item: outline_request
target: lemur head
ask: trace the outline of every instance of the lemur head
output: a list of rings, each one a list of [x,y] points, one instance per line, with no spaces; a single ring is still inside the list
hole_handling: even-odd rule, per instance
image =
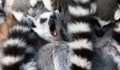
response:
[[[55,12],[51,11],[53,12],[50,11],[49,12],[45,12],[39,15],[36,19],[30,16],[29,17],[33,20],[33,24],[34,23],[36,27],[34,28],[32,28],[39,36],[49,41],[50,42],[52,42],[57,41],[61,39],[60,32],[61,24],[61,20],[60,15],[58,11],[53,11]]]

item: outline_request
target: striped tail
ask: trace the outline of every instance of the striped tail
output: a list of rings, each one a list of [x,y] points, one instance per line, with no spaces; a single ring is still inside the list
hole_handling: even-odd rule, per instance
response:
[[[72,49],[74,54],[70,57],[70,60],[72,64],[71,67],[72,70],[90,70],[91,68],[92,63],[91,63],[93,55],[93,45],[91,37],[92,39],[92,32],[90,27],[89,24],[81,22],[80,23],[70,24],[68,26],[68,31],[72,36],[73,40],[70,42],[68,42],[69,47]]]
[[[96,10],[96,6],[94,2],[94,0],[73,0],[74,5],[73,3],[72,5],[72,1],[68,6],[68,12],[71,18],[71,21],[67,22],[67,27],[68,33],[71,37],[70,42],[68,42],[69,47],[70,47],[73,52],[73,53],[70,57],[71,67],[70,65],[71,70],[91,70],[92,64],[92,59],[94,52],[93,47],[94,49],[93,40],[93,35],[92,37],[93,33],[94,23],[96,23],[95,25],[99,23],[95,21],[98,21],[94,19],[93,18],[91,15],[95,14]]]
[[[3,51],[3,56],[0,61],[2,66],[2,69],[5,70],[20,70],[20,66],[23,64],[27,63],[34,55],[35,52],[32,46],[34,45],[27,44],[30,42],[28,42],[29,38],[28,40],[28,34],[29,36],[31,29],[25,24],[27,23],[23,24],[25,23],[20,23],[16,21],[12,23],[14,23],[14,24],[11,28],[9,32],[8,37],[2,44],[2,46],[1,46],[3,50],[2,53]]]

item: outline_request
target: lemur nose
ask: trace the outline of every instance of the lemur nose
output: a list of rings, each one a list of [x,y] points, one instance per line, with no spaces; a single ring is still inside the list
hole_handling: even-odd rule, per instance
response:
[[[50,16],[50,18],[49,22],[51,23],[55,22],[56,19],[56,15],[54,14]]]
[[[54,14],[50,16],[49,23],[50,26],[54,24],[55,24],[56,16],[55,14]]]
[[[56,19],[56,15],[54,14],[49,17],[52,19]]]

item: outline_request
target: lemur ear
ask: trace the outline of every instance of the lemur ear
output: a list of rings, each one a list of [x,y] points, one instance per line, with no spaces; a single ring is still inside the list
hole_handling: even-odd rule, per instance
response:
[[[60,16],[60,11],[58,10],[56,10],[55,13],[57,16]]]
[[[22,12],[18,12],[14,11],[12,12],[13,16],[17,19],[16,20],[20,22],[22,19],[24,15]]]

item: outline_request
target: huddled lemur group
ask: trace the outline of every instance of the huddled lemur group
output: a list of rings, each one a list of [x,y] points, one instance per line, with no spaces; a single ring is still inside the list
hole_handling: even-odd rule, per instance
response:
[[[118,0],[0,0],[0,55],[0,70],[120,70],[120,1]]]

